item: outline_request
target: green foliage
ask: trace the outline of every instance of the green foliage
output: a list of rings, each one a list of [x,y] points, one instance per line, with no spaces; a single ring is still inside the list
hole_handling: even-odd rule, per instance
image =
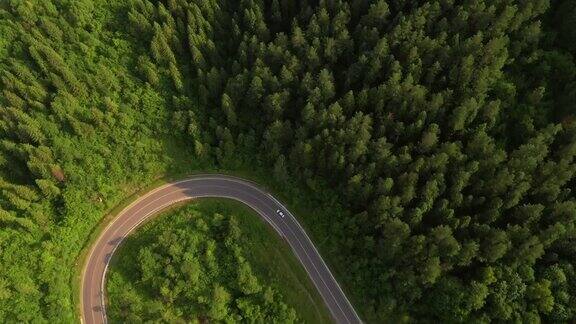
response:
[[[145,49],[134,48],[135,42],[125,31],[126,24],[118,20],[128,9],[128,4],[120,2],[94,1],[8,1],[0,4],[0,256],[0,268],[4,269],[0,275],[0,322],[49,322],[68,323],[77,320],[72,284],[78,256],[93,228],[107,211],[141,182],[147,182],[167,169],[169,158],[163,151],[163,141],[174,136],[157,125],[170,123],[166,105],[171,104],[155,90],[144,85],[134,68],[139,55],[149,52]]]
[[[297,321],[295,310],[286,303],[286,299],[269,277],[258,275],[252,270],[252,255],[245,250],[253,237],[261,234],[247,232],[239,226],[247,224],[245,220],[238,222],[237,218],[257,217],[235,204],[220,200],[208,200],[183,207],[148,224],[126,242],[117,253],[110,270],[109,295],[109,314],[113,322],[127,322],[136,318],[140,321],[180,321],[193,322],[206,320],[222,322],[277,322],[288,323]],[[269,260],[259,260],[263,265]]]
[[[85,239],[106,210],[136,184],[173,170],[190,170],[201,165],[243,171],[263,170],[283,193],[298,193],[295,203],[319,208],[302,216],[365,321],[408,320],[495,322],[570,322],[576,318],[574,261],[576,257],[576,179],[576,73],[573,0],[426,1],[184,1],[36,1],[0,3],[0,191],[2,268],[11,270],[0,275],[0,302],[0,322],[69,322],[74,320],[69,282],[72,267]],[[267,296],[267,286],[239,261],[243,293]],[[220,301],[214,317],[232,316],[222,311],[227,291],[233,300],[235,287],[211,285],[206,298]],[[126,320],[138,322],[160,308],[158,303],[134,312]],[[234,306],[246,314],[258,314],[258,308],[241,299]],[[138,292],[131,291],[122,305],[140,304]],[[186,267],[191,280],[196,278],[193,263]],[[173,290],[167,286],[163,299],[170,302]],[[211,250],[210,267],[217,267],[216,254]],[[169,312],[166,321],[180,316]]]
[[[575,171],[574,52],[570,44],[573,0],[552,3],[536,0],[520,3],[506,0],[495,3],[439,1],[405,3],[390,1],[325,1],[291,4],[281,1],[192,1],[176,3],[168,18],[150,19],[149,25],[171,26],[171,21],[187,21],[188,28],[169,28],[190,50],[174,58],[200,95],[194,127],[204,131],[200,145],[195,135],[190,142],[229,169],[259,161],[282,186],[299,186],[316,193],[307,199],[329,205],[339,200],[346,211],[335,216],[328,213],[315,214],[313,231],[326,234],[324,248],[360,307],[364,320],[378,322],[392,318],[425,318],[434,321],[549,321],[557,308],[564,314],[574,313],[574,292],[566,298],[543,274],[547,268],[573,263],[574,255],[567,247],[575,241],[576,216],[565,209],[576,201],[573,191]],[[163,42],[158,27],[149,38],[153,57],[159,61]],[[146,10],[134,6],[132,16],[146,15]],[[162,59],[174,61],[167,49]],[[565,279],[573,286],[576,277]],[[184,13],[203,11],[203,15]],[[176,54],[178,46],[170,44]]]

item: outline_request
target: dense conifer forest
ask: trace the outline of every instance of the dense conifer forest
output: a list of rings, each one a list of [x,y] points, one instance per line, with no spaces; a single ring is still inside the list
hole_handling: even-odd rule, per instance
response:
[[[315,212],[298,215],[309,228],[365,322],[570,322],[576,319],[576,30],[576,0],[443,0],[421,1],[393,0],[238,0],[126,0],[7,0],[0,3],[0,269],[0,322],[74,322],[76,307],[72,285],[77,259],[89,236],[106,212],[134,189],[176,169],[184,171],[216,169],[243,173],[257,168],[273,176],[278,191],[308,193],[299,197],[319,207]]]

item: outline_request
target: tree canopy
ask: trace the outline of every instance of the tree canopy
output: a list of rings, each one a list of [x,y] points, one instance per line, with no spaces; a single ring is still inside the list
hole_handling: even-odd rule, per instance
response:
[[[85,239],[108,209],[141,184],[171,172],[214,169],[243,172],[263,171],[273,186],[303,206],[319,206],[315,211],[299,215],[318,241],[320,248],[365,321],[496,322],[570,322],[576,318],[576,179],[576,55],[574,23],[575,0],[468,0],[462,1],[344,0],[154,0],[104,1],[35,0],[0,2],[0,263],[6,271],[0,274],[0,320],[5,322],[74,321],[70,280]],[[223,305],[235,296],[223,285],[213,285],[208,298],[214,298],[209,313],[225,317]],[[244,292],[256,292],[258,284],[243,276]]]
[[[250,253],[245,251],[251,234],[241,228],[237,218],[258,217],[244,212],[231,212],[237,205],[226,207],[215,207],[219,204],[227,205],[225,201],[195,204],[175,210],[139,230],[114,256],[109,274],[108,293],[110,302],[108,312],[113,322],[188,322],[199,323],[204,321],[229,322],[292,323],[299,320],[293,307],[289,306],[277,285],[254,271]],[[261,264],[271,261],[262,259]]]
[[[574,185],[576,125],[573,121],[574,49],[569,45],[572,2],[458,1],[242,1],[170,1],[156,5],[158,22],[166,36],[181,42],[172,47],[189,49],[176,59],[198,93],[203,132],[189,137],[202,142],[224,166],[234,167],[230,151],[247,159],[256,150],[261,163],[271,167],[277,180],[303,184],[320,195],[325,185],[334,189],[348,215],[331,221],[330,242],[337,265],[348,270],[346,282],[358,299],[366,320],[378,322],[395,316],[443,321],[568,321],[576,316],[574,289],[575,198],[572,189]],[[137,0],[132,15],[142,15],[150,5]],[[565,281],[549,280],[550,268],[555,268]],[[155,45],[157,29],[148,33],[152,49]]]

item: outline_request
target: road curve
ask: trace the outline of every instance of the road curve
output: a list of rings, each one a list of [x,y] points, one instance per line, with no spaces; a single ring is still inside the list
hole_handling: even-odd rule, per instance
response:
[[[87,324],[107,322],[105,307],[105,278],[108,265],[112,255],[123,239],[139,225],[158,212],[178,202],[201,197],[217,197],[234,199],[247,205],[253,209],[278,232],[280,236],[286,240],[314,283],[336,323],[361,323],[360,319],[312,242],[295,218],[278,200],[249,181],[223,175],[203,175],[165,185],[149,192],[126,207],[102,232],[91,248],[82,273],[81,296],[81,312],[82,322]],[[277,211],[283,211],[283,218]]]

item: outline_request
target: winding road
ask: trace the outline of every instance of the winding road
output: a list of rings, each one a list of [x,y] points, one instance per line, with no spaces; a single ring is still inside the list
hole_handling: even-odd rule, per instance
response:
[[[217,197],[234,199],[247,205],[253,209],[278,232],[280,236],[286,240],[303,266],[325,302],[328,309],[336,323],[361,323],[361,320],[342,290],[311,240],[293,215],[274,197],[251,182],[237,178],[223,175],[203,175],[181,181],[170,183],[149,192],[126,207],[102,232],[91,248],[82,274],[81,295],[81,315],[83,323],[106,323],[105,294],[105,278],[109,262],[114,252],[124,239],[139,225],[160,211],[178,202],[201,197]]]

